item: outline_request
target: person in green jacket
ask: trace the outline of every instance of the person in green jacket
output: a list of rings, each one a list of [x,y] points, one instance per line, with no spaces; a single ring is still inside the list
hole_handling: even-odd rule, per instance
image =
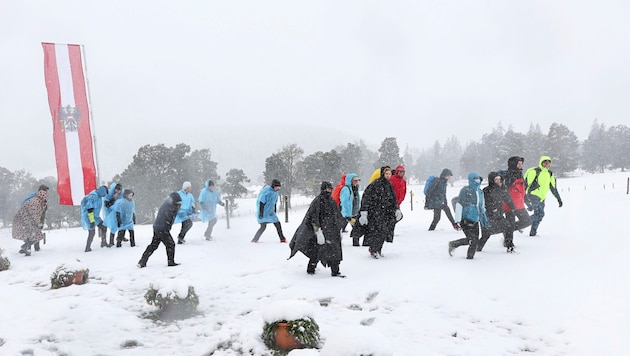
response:
[[[528,210],[533,210],[532,223],[529,236],[536,236],[538,228],[545,214],[544,210],[545,206],[545,197],[550,190],[558,202],[560,208],[564,205],[556,187],[556,180],[553,174],[549,169],[551,166],[551,158],[548,156],[540,156],[539,167],[532,167],[527,170],[524,177],[526,186]]]

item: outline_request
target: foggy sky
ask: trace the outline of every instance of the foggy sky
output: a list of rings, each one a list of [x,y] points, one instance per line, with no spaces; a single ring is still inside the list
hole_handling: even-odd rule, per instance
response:
[[[545,134],[553,121],[565,124],[582,140],[586,139],[594,118],[609,126],[628,123],[630,81],[628,57],[630,44],[626,14],[630,13],[630,4],[622,1],[291,1],[26,1],[8,0],[0,2],[0,138],[1,166],[11,170],[26,169],[38,178],[55,174],[51,119],[44,82],[42,42],[85,44],[88,77],[101,179],[108,179],[123,170],[141,145],[188,143],[193,149],[210,148],[221,174],[238,165],[243,152],[265,158],[287,143],[302,144],[308,154],[362,138],[375,150],[386,136],[396,137],[401,150],[407,145],[424,149],[455,134],[463,144],[491,131],[498,123],[524,133],[532,123],[538,123]],[[288,125],[301,129],[299,135],[287,129]]]

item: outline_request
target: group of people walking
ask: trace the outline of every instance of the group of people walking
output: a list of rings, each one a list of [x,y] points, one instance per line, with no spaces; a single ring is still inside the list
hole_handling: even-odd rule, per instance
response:
[[[544,216],[545,198],[550,191],[557,200],[560,208],[564,205],[556,187],[556,181],[551,170],[551,158],[547,156],[541,156],[537,167],[532,167],[523,174],[523,168],[524,158],[516,156],[508,158],[508,169],[500,172],[489,172],[488,177],[488,185],[482,190],[480,186],[483,179],[477,172],[471,172],[468,176],[468,185],[462,188],[456,200],[456,213],[455,220],[460,226],[466,237],[448,242],[448,253],[452,256],[455,249],[460,246],[468,245],[467,259],[474,259],[475,252],[482,251],[490,236],[501,233],[504,239],[504,245],[508,252],[514,252],[513,231],[521,231],[531,225],[529,236],[536,236],[538,228]],[[531,218],[527,210],[533,211]]]

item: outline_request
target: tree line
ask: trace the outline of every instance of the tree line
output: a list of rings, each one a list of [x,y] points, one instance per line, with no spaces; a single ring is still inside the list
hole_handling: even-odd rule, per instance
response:
[[[356,172],[362,179],[362,187],[366,186],[373,171],[386,164],[394,168],[400,164],[406,165],[407,177],[422,181],[430,175],[437,174],[444,168],[450,168],[456,176],[464,176],[472,170],[483,174],[505,168],[509,156],[525,157],[525,167],[536,166],[541,155],[552,156],[554,174],[561,177],[580,168],[589,172],[603,172],[608,169],[626,169],[630,167],[630,127],[619,125],[607,128],[595,120],[587,139],[581,143],[572,131],[563,124],[553,123],[546,134],[536,125],[531,124],[527,133],[514,132],[511,128],[504,129],[500,123],[489,133],[483,135],[480,141],[470,142],[464,148],[456,136],[449,137],[443,145],[437,139],[432,146],[420,152],[413,151],[408,147],[401,153],[395,137],[385,137],[377,151],[370,150],[363,141],[338,146],[327,152],[320,151],[304,156],[304,150],[294,143],[284,146],[266,158],[263,175],[266,183],[275,178],[282,182],[282,194],[289,197],[288,203],[290,208],[292,194],[317,195],[321,181],[329,181],[335,185],[343,173]],[[137,221],[141,224],[151,223],[159,206],[170,192],[181,189],[182,183],[187,180],[193,182],[195,198],[208,179],[212,179],[221,190],[224,199],[228,200],[232,212],[239,207],[236,199],[248,194],[244,184],[251,182],[242,169],[230,168],[223,179],[217,172],[217,162],[213,161],[210,149],[191,150],[190,146],[182,143],[170,148],[162,144],[141,146],[124,172],[114,176],[111,180],[135,191]],[[75,227],[80,225],[80,207],[59,205],[56,177],[48,177],[38,180],[23,170],[12,172],[0,166],[0,223],[8,227],[23,198],[42,184],[49,186],[49,208],[47,214],[47,228]],[[108,187],[110,182],[101,182]]]

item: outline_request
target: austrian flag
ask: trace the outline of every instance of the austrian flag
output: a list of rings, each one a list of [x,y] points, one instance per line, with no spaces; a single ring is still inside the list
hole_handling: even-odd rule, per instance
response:
[[[81,49],[81,45],[42,43],[44,54],[44,71],[49,105],[53,122],[53,133],[58,181],[58,190],[61,205],[79,205],[83,197],[96,188],[96,170],[92,137],[90,126],[90,117]]]

